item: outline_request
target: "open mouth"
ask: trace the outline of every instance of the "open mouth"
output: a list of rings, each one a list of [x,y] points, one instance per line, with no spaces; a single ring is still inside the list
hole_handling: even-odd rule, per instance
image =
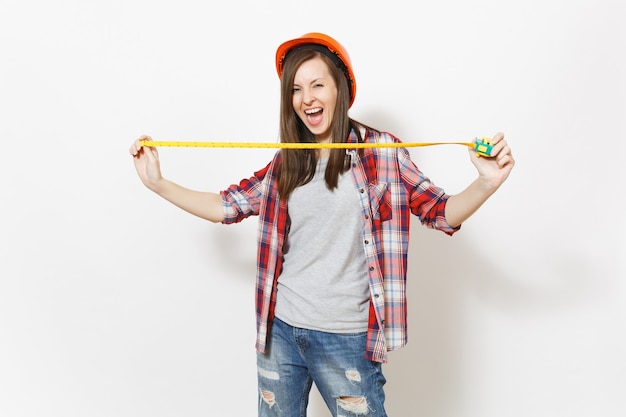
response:
[[[310,124],[315,125],[319,124],[322,120],[323,116],[323,110],[321,107],[317,107],[319,108],[316,108],[305,110],[305,113]]]

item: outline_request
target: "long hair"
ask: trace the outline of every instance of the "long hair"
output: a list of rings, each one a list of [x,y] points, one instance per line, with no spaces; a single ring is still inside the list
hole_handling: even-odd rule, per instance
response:
[[[296,72],[304,62],[317,57],[323,58],[338,89],[337,102],[332,116],[331,135],[333,143],[342,143],[346,142],[351,129],[358,126],[357,122],[349,118],[348,111],[350,100],[350,94],[347,80],[343,72],[322,52],[304,48],[292,51],[285,61],[281,81],[280,126],[280,140],[284,143],[315,143],[316,139],[296,113],[293,107],[293,85]],[[278,174],[278,192],[281,199],[286,201],[294,189],[311,181],[314,176],[318,160],[316,149],[281,149],[282,159]],[[329,161],[325,173],[325,180],[327,187],[331,190],[337,188],[339,175],[346,171],[349,167],[345,149],[330,149]],[[357,132],[361,141],[358,127]]]

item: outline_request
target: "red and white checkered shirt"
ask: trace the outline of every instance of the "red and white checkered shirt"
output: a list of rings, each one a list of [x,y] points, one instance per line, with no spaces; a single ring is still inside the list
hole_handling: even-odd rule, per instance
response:
[[[364,223],[362,242],[366,257],[371,297],[368,330],[368,341],[365,354],[370,360],[387,363],[387,352],[405,346],[407,339],[407,320],[406,279],[409,238],[410,214],[416,215],[424,226],[440,230],[452,236],[460,227],[453,228],[445,221],[445,205],[449,196],[440,188],[434,185],[413,163],[406,148],[364,148],[361,153],[356,149],[346,150],[351,159],[350,172],[354,181],[355,190],[358,194]],[[261,353],[265,351],[268,333],[273,319],[278,277],[282,267],[282,248],[290,227],[287,203],[278,198],[276,177],[281,155],[280,150],[268,165],[253,176],[221,192],[226,224],[238,222],[250,216],[259,215],[256,293],[257,338],[256,347]],[[364,137],[365,143],[400,143],[399,139],[388,133],[366,130]],[[358,139],[354,131],[349,135],[348,143],[356,143]]]

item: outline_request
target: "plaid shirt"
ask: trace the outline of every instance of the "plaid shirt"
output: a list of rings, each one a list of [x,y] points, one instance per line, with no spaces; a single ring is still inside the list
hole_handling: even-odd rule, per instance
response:
[[[366,258],[371,293],[366,357],[377,362],[387,362],[387,352],[405,346],[407,339],[406,281],[410,218],[412,212],[425,226],[443,231],[452,236],[459,228],[450,227],[445,219],[445,205],[449,196],[422,174],[411,160],[406,148],[365,148],[361,154],[355,149],[346,150],[351,159],[351,174],[359,197],[364,226],[362,233],[362,243]],[[268,333],[273,319],[278,277],[282,268],[282,246],[289,231],[290,223],[286,202],[279,200],[277,192],[277,168],[281,160],[280,150],[270,163],[251,177],[221,192],[226,224],[238,222],[252,215],[259,215],[256,293],[257,340],[256,347],[259,352],[265,352]],[[401,142],[391,134],[367,130],[364,136],[365,143],[380,143]],[[347,142],[357,143],[357,135],[352,131]]]

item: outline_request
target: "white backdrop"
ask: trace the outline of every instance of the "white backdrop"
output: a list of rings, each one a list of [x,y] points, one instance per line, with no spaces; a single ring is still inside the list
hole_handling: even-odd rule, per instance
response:
[[[277,141],[279,84],[274,68],[274,51],[281,41],[312,31],[324,31],[340,40],[352,54],[359,92],[351,116],[408,141],[463,141],[504,130],[518,163],[511,176],[495,196],[452,238],[413,223],[409,290],[410,340],[408,348],[390,354],[387,409],[391,416],[458,417],[620,417],[626,415],[626,288],[623,154],[626,131],[626,12],[622,0],[446,1],[251,1],[224,2],[131,0],[85,1],[0,1],[0,357],[0,416],[39,416],[256,416],[254,305],[255,219],[233,226],[214,225],[189,216],[146,190],[137,178],[127,148],[142,133],[161,140]],[[267,163],[274,150],[160,149],[164,175],[188,187],[218,191]],[[414,161],[438,184],[454,194],[476,176],[463,147],[412,148]],[[309,410],[312,416],[329,416],[316,393]]]

